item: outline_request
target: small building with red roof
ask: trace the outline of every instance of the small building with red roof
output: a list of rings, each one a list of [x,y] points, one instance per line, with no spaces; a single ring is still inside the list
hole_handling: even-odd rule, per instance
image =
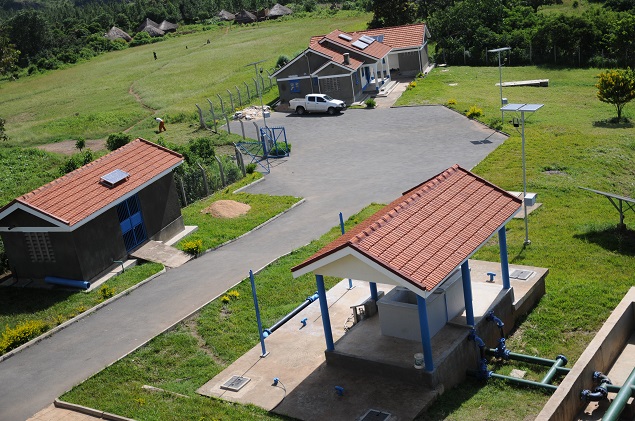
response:
[[[503,291],[510,289],[505,227],[522,205],[520,199],[455,164],[443,172],[406,192],[400,197],[292,269],[294,278],[312,272],[316,277],[328,352],[335,351],[322,276],[332,276],[370,282],[370,302],[379,304],[379,319],[383,334],[410,340],[421,341],[426,371],[433,372],[435,365],[432,356],[431,338],[449,321],[464,313],[467,326],[475,326],[469,263],[468,259],[492,237],[498,235],[500,250]],[[389,304],[391,292],[400,290],[412,294],[412,299],[401,300],[414,307],[414,318],[392,317]],[[381,298],[377,292],[376,283],[397,287]],[[414,328],[415,334],[404,333],[403,328]],[[397,328],[392,332],[384,332],[384,328],[391,329],[395,323]],[[386,309],[381,308],[382,302],[386,304]],[[401,301],[392,294],[394,301]]]
[[[414,75],[425,70],[429,62],[427,48],[429,33],[425,23],[416,24],[354,32],[346,32],[335,30],[325,35],[311,37],[308,48],[272,75],[277,80],[281,102],[286,103],[292,99],[301,97],[313,93],[323,93],[344,101],[348,104],[358,101],[368,94],[375,94],[388,80],[397,75]]]
[[[184,160],[180,154],[143,139],[137,139],[124,146],[11,202],[0,209],[0,235],[4,243],[11,270],[16,278],[43,279],[50,276],[74,280],[87,281],[110,269],[117,260],[125,259],[129,253],[149,240],[166,240],[184,230],[173,172]]]

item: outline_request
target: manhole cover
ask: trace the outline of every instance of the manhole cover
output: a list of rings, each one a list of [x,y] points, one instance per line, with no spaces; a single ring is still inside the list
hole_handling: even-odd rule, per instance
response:
[[[246,377],[238,376],[233,376],[220,387],[222,389],[237,392],[248,383],[252,379]]]
[[[378,410],[370,409],[360,418],[360,421],[386,421],[390,419],[391,415],[390,413],[384,412]]]
[[[510,275],[511,279],[512,278],[523,280],[527,280],[534,272],[529,270],[514,270]]]

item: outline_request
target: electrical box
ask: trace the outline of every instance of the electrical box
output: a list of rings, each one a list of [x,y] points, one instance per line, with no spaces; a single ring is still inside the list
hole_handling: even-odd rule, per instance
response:
[[[536,203],[537,194],[535,193],[526,193],[524,200],[525,204],[525,206],[529,207],[535,205]]]

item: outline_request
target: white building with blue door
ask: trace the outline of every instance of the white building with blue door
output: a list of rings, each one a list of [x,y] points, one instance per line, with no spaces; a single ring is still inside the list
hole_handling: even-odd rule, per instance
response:
[[[43,279],[48,276],[88,281],[113,267],[113,261],[125,259],[129,253],[149,240],[165,240],[185,230],[172,171],[184,161],[180,154],[143,139],[136,140],[86,165],[12,201],[0,209],[0,233],[14,278],[21,279]]]

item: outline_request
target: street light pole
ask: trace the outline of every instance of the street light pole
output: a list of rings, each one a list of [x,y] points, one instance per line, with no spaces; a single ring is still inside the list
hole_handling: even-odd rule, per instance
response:
[[[502,69],[501,52],[511,50],[511,47],[501,47],[503,48],[492,49],[487,52],[498,53],[499,77],[500,99],[501,106],[502,108],[504,106],[503,102],[502,85]],[[501,124],[502,123],[504,122],[504,112],[501,107]]]
[[[534,112],[541,108],[545,104],[508,104],[500,108],[502,112],[507,111],[521,112],[521,148],[522,162],[523,184],[523,194],[522,203],[524,211],[525,235],[524,246],[529,245],[531,242],[528,237],[528,214],[526,201],[527,193],[526,167],[525,146],[525,135],[524,131],[525,125],[525,112]]]

